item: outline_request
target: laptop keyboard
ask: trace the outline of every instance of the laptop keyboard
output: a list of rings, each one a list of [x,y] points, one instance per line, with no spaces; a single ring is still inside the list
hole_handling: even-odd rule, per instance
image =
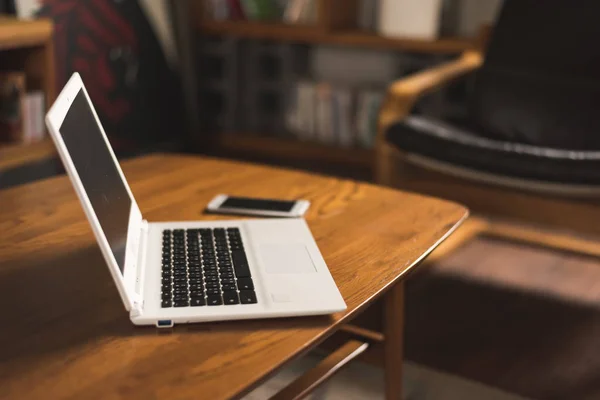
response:
[[[239,229],[235,228],[216,228],[214,229],[179,229],[163,231],[161,304],[162,308],[178,307],[215,306],[220,305],[251,304],[258,303]]]

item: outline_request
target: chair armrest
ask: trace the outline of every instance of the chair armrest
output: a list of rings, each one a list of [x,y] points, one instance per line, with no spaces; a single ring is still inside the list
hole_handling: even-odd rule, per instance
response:
[[[384,140],[384,135],[389,125],[403,118],[408,115],[417,100],[424,95],[433,91],[468,73],[473,71],[480,67],[483,61],[483,57],[481,52],[472,50],[464,53],[456,60],[422,71],[410,76],[403,78],[392,83],[387,90],[386,97],[379,114],[378,123],[378,142]]]

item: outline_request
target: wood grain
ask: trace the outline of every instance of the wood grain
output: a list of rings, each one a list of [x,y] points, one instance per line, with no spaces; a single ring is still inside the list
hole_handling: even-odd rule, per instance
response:
[[[124,169],[141,210],[150,221],[224,219],[219,216],[202,214],[205,206],[216,193],[310,200],[312,204],[306,219],[349,309],[332,316],[255,321],[243,321],[178,326],[166,333],[151,327],[139,328],[130,323],[71,185],[64,176],[0,192],[0,310],[4,324],[0,332],[0,398],[107,399],[130,398],[225,399],[243,395],[284,364],[315,346],[395,284],[456,227],[466,216],[465,208],[453,203],[356,182],[261,166],[206,158],[154,155],[126,162]]]
[[[51,158],[57,156],[55,147],[51,140],[48,138],[39,142],[25,145],[9,145],[0,147],[0,171],[5,170],[29,163]]]

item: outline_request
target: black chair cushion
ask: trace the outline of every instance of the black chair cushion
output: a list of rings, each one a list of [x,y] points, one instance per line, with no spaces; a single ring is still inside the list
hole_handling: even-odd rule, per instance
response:
[[[596,185],[600,183],[600,151],[590,151],[568,150],[536,146],[493,139],[494,135],[489,132],[482,132],[482,128],[466,122],[461,126],[422,116],[409,116],[401,122],[392,125],[386,133],[387,141],[407,153],[416,154],[435,160],[476,171],[513,178],[533,180],[552,183]]]

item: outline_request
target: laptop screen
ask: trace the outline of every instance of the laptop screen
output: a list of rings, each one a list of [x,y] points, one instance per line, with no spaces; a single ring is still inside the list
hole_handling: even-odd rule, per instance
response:
[[[126,244],[129,220],[129,215],[132,201],[113,159],[89,104],[83,91],[80,90],[67,113],[59,131],[65,144],[109,245],[122,273],[124,269]]]

